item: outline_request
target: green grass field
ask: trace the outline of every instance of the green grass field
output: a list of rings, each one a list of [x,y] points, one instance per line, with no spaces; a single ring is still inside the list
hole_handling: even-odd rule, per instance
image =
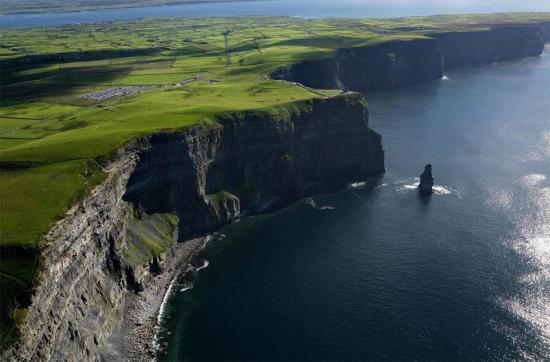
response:
[[[550,14],[508,14],[510,15],[421,17],[380,20],[310,20],[264,17],[189,19],[146,19],[137,21],[0,31],[1,91],[0,121],[0,247],[39,249],[41,237],[55,221],[60,219],[71,204],[83,196],[103,179],[101,162],[130,139],[155,132],[188,128],[223,113],[283,105],[294,101],[335,94],[335,91],[312,92],[291,84],[270,80],[265,75],[281,66],[302,60],[328,57],[336,48],[369,45],[392,39],[410,39],[426,37],[432,33],[450,30],[483,29],[493,23],[529,23],[550,20]],[[30,285],[36,260],[29,256],[23,264],[9,258],[10,253],[3,253],[0,274],[2,290],[2,335],[6,334],[9,317],[5,312],[13,306],[13,295]],[[120,86],[147,86],[140,93],[100,100],[81,98],[86,94]],[[224,50],[224,32],[229,32],[229,63]]]

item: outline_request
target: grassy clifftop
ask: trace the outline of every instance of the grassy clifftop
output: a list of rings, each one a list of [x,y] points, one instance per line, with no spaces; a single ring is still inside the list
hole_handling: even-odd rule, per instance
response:
[[[224,113],[289,105],[297,101],[334,95],[338,91],[316,91],[293,84],[269,80],[267,75],[279,67],[303,60],[327,57],[337,48],[370,45],[393,39],[413,39],[429,37],[432,33],[455,30],[485,29],[492,24],[517,24],[550,21],[550,14],[511,14],[480,16],[448,16],[371,20],[308,20],[266,17],[190,19],[158,19],[21,30],[0,30],[1,106],[0,113],[0,246],[38,248],[40,238],[71,204],[104,178],[101,163],[125,142],[145,134],[190,127]],[[2,290],[19,290],[29,282],[35,262],[32,255],[13,263],[3,254],[0,276]]]

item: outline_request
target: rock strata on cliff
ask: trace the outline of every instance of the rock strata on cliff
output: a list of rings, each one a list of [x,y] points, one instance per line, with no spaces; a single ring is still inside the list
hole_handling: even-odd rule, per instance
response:
[[[515,26],[513,27],[498,27],[487,31],[465,32],[452,32],[437,34],[435,37],[438,41],[440,49],[444,56],[444,67],[447,69],[458,66],[484,64],[488,64],[500,61],[532,56],[540,55],[544,47],[544,39],[541,32],[541,27],[537,26]]]
[[[403,40],[386,42],[376,45],[367,47],[345,48],[337,50],[332,58],[321,59],[301,62],[278,70],[271,75],[275,79],[282,79],[295,81],[315,88],[338,89],[349,89],[364,92],[379,90],[387,90],[425,82],[442,77],[443,73],[443,58],[436,41],[432,39],[419,39],[417,40]]]
[[[159,213],[174,211],[182,221],[180,232],[184,234],[202,233],[216,229],[237,217],[241,211],[258,212],[265,203],[278,199],[281,206],[313,193],[334,190],[348,182],[384,172],[383,154],[380,136],[369,128],[365,101],[360,94],[349,93],[342,96],[305,101],[267,111],[251,111],[221,116],[216,119],[218,125],[214,127],[197,127],[192,130],[151,136],[148,140],[149,146],[129,181],[125,199],[147,213]]]
[[[111,332],[119,324],[126,293],[139,293],[170,265],[182,259],[173,246],[178,237],[181,243],[190,235],[212,231],[234,220],[244,209],[251,213],[261,211],[268,201],[275,207],[280,207],[311,193],[334,190],[348,183],[384,172],[384,162],[380,136],[368,127],[368,115],[364,98],[357,93],[348,93],[340,96],[299,102],[264,111],[245,112],[217,117],[213,126],[200,126],[184,131],[152,135],[133,142],[119,151],[115,161],[107,168],[108,178],[84,200],[70,210],[65,219],[57,223],[46,236],[46,245],[42,253],[38,284],[25,319],[19,327],[20,336],[5,356],[8,360],[97,360]]]

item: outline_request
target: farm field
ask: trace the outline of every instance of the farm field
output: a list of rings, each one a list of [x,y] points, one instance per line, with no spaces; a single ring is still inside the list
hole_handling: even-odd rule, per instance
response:
[[[0,111],[0,243],[3,263],[0,267],[0,284],[2,289],[1,338],[13,328],[15,296],[32,285],[42,236],[56,220],[62,218],[67,209],[104,179],[103,167],[117,149],[130,140],[155,132],[179,130],[200,124],[213,125],[215,115],[252,109],[270,108],[274,112],[284,112],[287,105],[294,101],[334,95],[340,91],[314,91],[292,84],[268,79],[268,74],[281,66],[304,60],[328,57],[336,48],[367,46],[394,39],[414,39],[428,37],[433,33],[452,30],[483,29],[492,24],[549,21],[550,14],[510,14],[506,15],[421,17],[378,20],[309,20],[267,17],[183,19],[146,19],[137,21],[0,31],[1,102]],[[229,49],[225,50],[224,33],[228,39]]]

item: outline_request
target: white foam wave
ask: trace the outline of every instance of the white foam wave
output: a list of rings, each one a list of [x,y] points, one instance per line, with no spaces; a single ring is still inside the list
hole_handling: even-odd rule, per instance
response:
[[[404,185],[403,184],[402,189],[409,190],[417,189],[418,188],[420,183],[416,183],[412,184]]]
[[[348,187],[351,189],[359,189],[365,187],[367,183],[365,182],[357,182],[350,184]]]
[[[395,188],[396,191],[401,192],[405,192],[413,190],[418,188],[420,181],[418,177],[412,177],[402,180],[401,180],[394,182]]]
[[[417,177],[412,177],[407,179],[401,180],[394,182],[395,187],[395,191],[403,193],[412,191],[417,190],[421,180]],[[451,187],[442,185],[434,185],[433,188],[434,195],[442,195],[440,196],[454,195],[460,197],[460,193],[456,190]]]
[[[208,267],[210,265],[208,260],[205,260],[202,266],[197,268],[196,270],[197,272]]]
[[[348,189],[360,189],[365,188],[368,184],[368,182],[356,182],[348,185]],[[377,185],[372,189],[376,189],[387,186],[387,183],[383,183],[381,184]]]
[[[204,240],[203,245],[204,248],[208,243],[214,236],[215,235],[209,234],[211,235],[207,235]]]
[[[172,293],[175,286],[177,282],[179,275],[176,275],[172,280],[164,296],[157,315],[157,319],[156,324],[154,330],[153,345],[154,351],[160,351],[162,346],[159,337],[161,329],[161,323],[164,317],[166,308],[167,302]],[[213,235],[208,235],[204,238],[203,249],[209,241],[213,238]],[[209,263],[206,259],[202,266],[196,269],[197,272],[208,267]],[[181,288],[179,292],[184,292],[193,288],[193,284]]]
[[[444,186],[439,185],[435,185],[433,188],[434,194],[439,195],[448,195],[452,194],[452,190]]]
[[[172,280],[167,291],[164,296],[157,315],[157,319],[154,331],[153,343],[153,347],[155,351],[160,351],[161,345],[159,338],[160,331],[161,327],[161,323],[164,316],[167,302],[172,292],[177,279],[175,276]]]
[[[336,209],[332,206],[321,206],[316,203],[314,199],[310,197],[305,200],[306,204],[310,205],[313,208],[317,210],[333,210]]]
[[[443,75],[442,80],[449,80],[450,79],[447,75]]]
[[[160,306],[158,315],[157,316],[157,325],[161,322],[163,317],[165,313],[166,304],[171,294],[175,284],[176,280],[176,278],[174,278],[170,284],[168,289],[164,296],[163,300]]]

